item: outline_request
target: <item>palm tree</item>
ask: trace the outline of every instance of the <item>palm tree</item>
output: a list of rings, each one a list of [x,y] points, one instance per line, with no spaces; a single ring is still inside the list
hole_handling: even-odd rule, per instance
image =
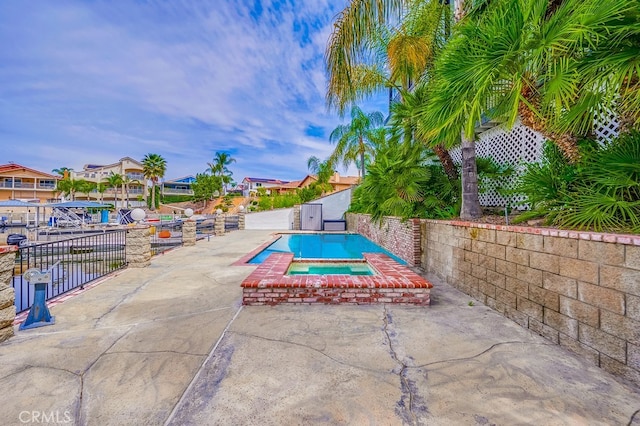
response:
[[[71,171],[73,171],[73,168],[64,167],[60,167],[60,168],[53,169],[52,172],[64,178],[68,178],[70,174]]]
[[[129,206],[129,193],[130,185],[133,184],[138,184],[142,183],[139,180],[135,179],[131,179],[128,175],[124,175],[122,178],[122,185],[124,189],[125,193],[126,205],[127,209]]]
[[[100,203],[103,203],[104,199],[104,192],[108,189],[108,185],[102,182],[98,182],[100,183],[97,183],[96,188],[97,192],[100,194],[99,197]]]
[[[88,182],[82,179],[78,180],[73,179],[69,178],[66,178],[58,181],[57,188],[58,190],[71,197],[71,201],[75,201],[75,192],[86,192]],[[87,191],[90,192],[91,188]]]
[[[123,182],[123,178],[121,174],[111,172],[109,176],[105,179],[108,186],[114,190],[114,204],[117,209],[117,202],[118,188],[122,186]],[[122,207],[123,202],[120,207]]]
[[[621,24],[632,13],[638,16],[638,0],[574,0],[554,1],[532,0],[496,0],[482,3],[480,7],[467,11],[463,1],[456,1],[456,16],[463,18],[454,29],[453,36],[439,57],[430,86],[430,100],[423,108],[419,132],[425,137],[445,142],[462,131],[463,177],[463,218],[473,218],[480,215],[479,205],[475,202],[477,175],[471,161],[475,156],[474,133],[477,124],[488,119],[503,121],[510,127],[519,116],[523,124],[541,133],[557,145],[569,161],[576,162],[580,157],[577,141],[591,129],[593,116],[607,106],[606,82],[613,77],[602,73],[603,67],[598,68],[599,79],[588,79],[583,70],[591,68],[592,56],[607,55],[616,43],[620,44]],[[618,64],[625,64],[626,78],[637,74],[629,73],[638,57],[630,59],[627,48],[626,62],[619,60]],[[638,35],[638,19],[632,33]]]
[[[207,163],[209,167],[208,169],[212,174],[212,175],[220,177],[222,187],[221,189],[224,195],[227,191],[227,185],[232,181],[231,177],[233,173],[226,167],[231,164],[237,161],[229,155],[231,154],[224,152],[216,152],[212,163]]]
[[[381,112],[373,112],[366,115],[358,106],[353,106],[351,110],[351,122],[346,125],[340,125],[332,131],[329,138],[331,142],[337,144],[328,161],[332,165],[341,160],[345,168],[352,162],[359,158],[360,161],[360,172],[363,179],[365,175],[365,157],[366,153],[374,153],[374,145],[384,134],[383,126],[384,118]]]
[[[77,190],[78,192],[86,194],[87,200],[89,200],[90,194],[96,187],[97,184],[94,182],[84,180],[80,180],[77,186]]]
[[[418,114],[420,110],[428,101],[428,84],[419,83],[411,92],[404,92],[402,101],[392,104],[389,124],[391,134],[396,137],[404,139],[408,143],[412,143],[414,139],[426,146],[431,146],[450,181],[455,182],[459,178],[457,168],[448,150],[443,143],[439,143],[433,144],[429,141],[423,138],[421,133],[416,132],[418,124]]]
[[[332,166],[328,160],[322,161],[317,156],[311,156],[307,161],[307,166],[310,172],[316,175],[317,179],[312,185],[314,188],[318,188],[321,195],[331,191],[333,188],[329,182],[332,176],[334,171]]]
[[[567,66],[568,71],[561,74],[562,78],[550,79],[551,84],[546,85],[544,93],[548,100],[545,104],[552,107],[549,112],[552,118],[551,127],[562,134],[568,132],[580,135],[588,134],[597,118],[601,119],[600,115],[608,109],[612,110],[617,114],[622,132],[640,127],[640,2],[636,0],[623,0],[619,1],[589,2],[588,28],[577,28],[576,36],[589,32],[588,43],[585,47],[576,40],[580,51]]]
[[[524,125],[538,131],[558,146],[569,161],[576,162],[580,157],[577,140],[591,131],[593,119],[602,109],[604,101],[620,93],[621,84],[607,84],[614,72],[607,74],[603,62],[599,62],[596,71],[592,58],[610,55],[611,51],[620,52],[620,44],[629,44],[628,40],[620,37],[621,24],[630,13],[638,14],[638,0],[565,0],[561,1],[521,0],[496,0],[477,10],[472,10],[456,29],[455,40],[448,44],[440,64],[439,77],[442,84],[435,91],[445,90],[429,110],[440,117],[430,123],[433,133],[462,124],[466,138],[471,138],[476,124],[487,117],[505,121],[510,128],[519,116]],[[609,61],[609,65],[615,64],[625,71],[613,78],[618,81],[638,76],[637,43],[634,49],[625,49],[624,59]],[[624,98],[637,103],[637,96]],[[606,87],[614,87],[613,93],[606,93]],[[638,20],[632,33],[638,34]],[[592,70],[590,78],[584,70]]]
[[[151,211],[155,210],[155,188],[160,178],[163,178],[166,171],[166,160],[160,155],[151,153],[144,156],[142,161],[144,177],[152,182],[151,195],[152,193],[151,206]]]
[[[342,114],[347,104],[355,102],[375,92],[393,89],[400,94],[399,102],[393,103],[409,104],[391,111],[391,115],[402,114],[403,118],[394,121],[395,126],[401,126],[409,138],[414,138],[415,120],[410,117],[420,101],[424,102],[425,89],[419,96],[411,96],[417,82],[428,81],[434,61],[447,38],[450,30],[451,11],[448,1],[429,0],[418,2],[402,2],[392,1],[378,2],[374,5],[366,1],[352,1],[338,17],[325,54],[329,84],[327,94],[327,104],[336,108]],[[449,152],[443,144],[432,145],[425,139],[420,142],[432,146],[451,180],[457,180],[457,170]],[[405,12],[399,25],[395,22],[401,12]]]

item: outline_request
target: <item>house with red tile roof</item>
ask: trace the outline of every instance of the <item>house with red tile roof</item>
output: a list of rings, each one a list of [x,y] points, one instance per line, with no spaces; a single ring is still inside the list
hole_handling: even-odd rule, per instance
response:
[[[37,200],[40,202],[47,202],[54,201],[57,195],[56,186],[61,177],[47,173],[18,164],[12,163],[0,165],[0,200],[8,200],[12,199],[27,200]]]

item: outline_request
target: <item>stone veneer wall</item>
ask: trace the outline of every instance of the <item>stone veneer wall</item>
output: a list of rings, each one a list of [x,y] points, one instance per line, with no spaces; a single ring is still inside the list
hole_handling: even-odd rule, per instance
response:
[[[151,255],[150,226],[146,225],[135,225],[126,229],[126,260],[129,267],[145,267],[150,265]]]
[[[420,221],[416,219],[411,219],[404,222],[398,218],[392,217],[385,217],[380,225],[373,223],[370,215],[347,213],[346,218],[348,231],[357,233],[366,237],[377,244],[383,247],[404,260],[411,266],[421,266],[420,231]]]
[[[182,237],[184,246],[192,246],[196,244],[196,235],[197,233],[196,228],[196,224],[195,220],[187,220],[182,223]]]
[[[561,231],[543,228],[491,225],[452,221],[421,220],[422,267],[469,295],[523,326],[568,349],[606,370],[640,385],[640,236]],[[352,223],[356,223],[362,228],[365,221],[351,219]],[[437,296],[437,286],[432,290]]]
[[[14,301],[15,299],[14,289],[12,287],[12,279],[15,262],[17,246],[2,246],[0,249],[0,342],[8,339],[13,336],[13,322],[15,318],[16,312]]]

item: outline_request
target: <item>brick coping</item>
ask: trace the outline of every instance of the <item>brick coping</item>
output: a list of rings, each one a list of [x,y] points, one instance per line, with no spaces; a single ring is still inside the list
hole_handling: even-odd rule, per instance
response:
[[[368,276],[362,275],[285,275],[295,256],[290,253],[273,253],[261,264],[242,282],[241,287],[246,288],[387,288],[410,289],[429,289],[433,287],[431,283],[405,266],[401,265],[385,254],[375,253],[364,253],[364,258],[378,274]],[[338,261],[345,262],[344,258]]]
[[[18,247],[14,245],[8,245],[4,246],[0,246],[0,254],[8,253],[17,251],[18,249]]]
[[[580,231],[562,230],[551,228],[543,228],[509,225],[499,225],[457,220],[446,220],[422,219],[425,223],[441,224],[465,227],[485,229],[546,236],[595,241],[628,245],[640,246],[640,235],[628,234],[616,234],[587,231]]]

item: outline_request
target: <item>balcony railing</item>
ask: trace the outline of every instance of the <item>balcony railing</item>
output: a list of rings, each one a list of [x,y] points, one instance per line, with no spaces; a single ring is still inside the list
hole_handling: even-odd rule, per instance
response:
[[[141,182],[145,180],[144,177],[144,175],[140,173],[126,173],[126,177],[127,177],[131,180],[136,180],[141,181]]]
[[[164,194],[180,194],[193,195],[193,190],[191,189],[187,189],[171,188],[163,187],[162,192]]]
[[[55,189],[55,184],[45,184],[39,183],[37,184],[33,182],[8,182],[0,182],[0,188],[13,189],[34,189],[47,190],[51,190]]]

